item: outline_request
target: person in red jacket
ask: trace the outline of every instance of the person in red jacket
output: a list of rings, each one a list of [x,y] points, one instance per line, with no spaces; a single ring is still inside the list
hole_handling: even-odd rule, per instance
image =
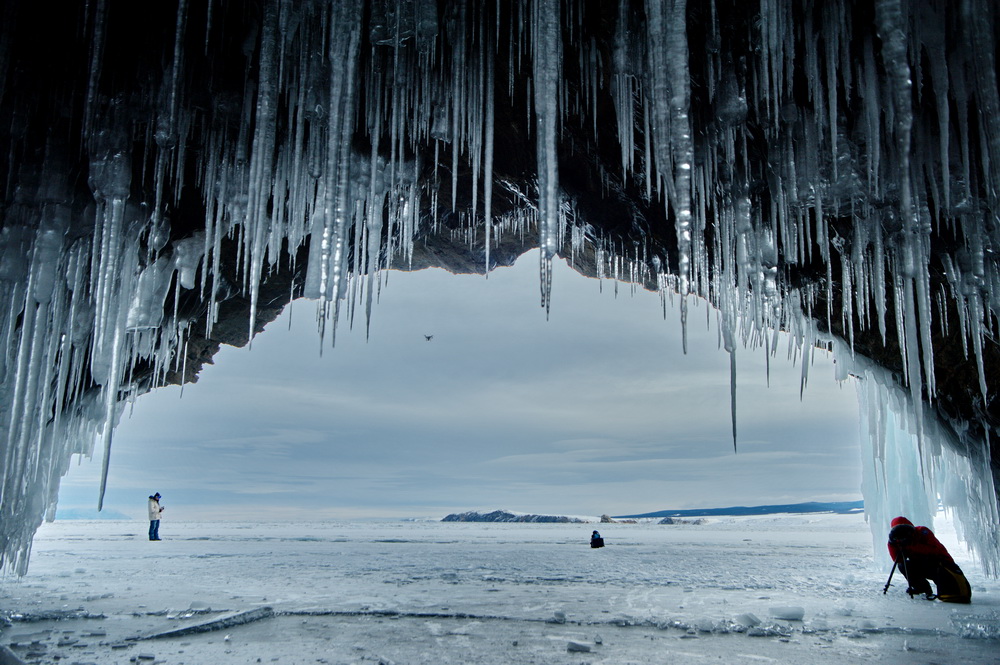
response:
[[[888,551],[907,580],[909,586],[906,591],[911,597],[923,593],[928,600],[936,598],[945,602],[971,603],[971,588],[963,573],[942,543],[936,538],[931,530],[924,526],[915,526],[907,518],[900,516],[892,520],[889,534]],[[933,594],[928,580],[933,580],[937,588],[937,596]]]

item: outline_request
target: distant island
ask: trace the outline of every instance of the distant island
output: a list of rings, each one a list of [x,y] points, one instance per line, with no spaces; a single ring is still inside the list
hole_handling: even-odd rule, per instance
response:
[[[727,516],[745,516],[787,513],[799,514],[812,513],[828,513],[845,514],[860,513],[864,511],[864,502],[860,500],[851,502],[810,502],[795,504],[752,506],[682,510],[665,510],[640,514],[616,516],[616,519],[668,518]]]
[[[99,511],[93,508],[86,509],[68,508],[57,508],[55,515],[55,521],[70,520],[128,520],[133,519],[129,516],[117,511],[107,509]]]
[[[525,514],[518,515],[504,510],[497,510],[487,513],[472,511],[461,513],[450,514],[443,518],[441,522],[485,522],[508,523],[587,523],[583,519],[560,516]]]

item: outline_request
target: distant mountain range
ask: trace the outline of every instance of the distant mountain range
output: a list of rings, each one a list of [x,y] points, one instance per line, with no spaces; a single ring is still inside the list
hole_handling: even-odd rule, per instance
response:
[[[616,519],[627,519],[677,517],[743,516],[789,513],[835,513],[839,514],[860,513],[864,511],[864,502],[860,500],[849,502],[810,502],[794,504],[767,505],[757,506],[744,506],[683,510],[665,510],[641,514],[615,516]]]

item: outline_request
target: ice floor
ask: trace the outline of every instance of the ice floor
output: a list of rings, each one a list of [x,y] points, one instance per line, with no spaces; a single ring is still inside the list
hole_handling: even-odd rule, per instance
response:
[[[873,566],[869,531],[861,516],[816,515],[718,519],[703,525],[486,524],[417,522],[290,524],[162,523],[160,543],[146,540],[146,522],[59,522],[42,526],[36,539],[29,575],[19,580],[8,577],[0,586],[0,614],[10,622],[0,631],[0,643],[25,662],[70,664],[395,663],[683,664],[688,663],[1000,663],[1000,582],[984,578],[958,547],[951,547],[974,587],[973,605],[960,606],[907,598],[901,577],[882,595],[888,571]],[[590,550],[587,537],[596,526],[609,544],[604,549]]]

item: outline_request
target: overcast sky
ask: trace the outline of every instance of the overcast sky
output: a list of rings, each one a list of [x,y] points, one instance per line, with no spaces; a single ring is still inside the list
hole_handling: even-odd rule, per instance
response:
[[[860,461],[855,387],[834,382],[832,360],[823,353],[813,365],[804,398],[799,400],[800,367],[787,360],[784,346],[772,363],[768,387],[763,351],[738,351],[738,454],[733,452],[729,408],[729,358],[719,347],[714,313],[696,303],[689,325],[689,353],[682,354],[678,311],[671,308],[665,321],[658,296],[584,278],[560,262],[555,272],[550,320],[539,306],[537,250],[509,268],[484,276],[454,276],[440,270],[390,274],[374,312],[370,340],[366,341],[362,313],[350,331],[343,316],[335,347],[319,352],[314,302],[299,300],[245,349],[225,347],[192,386],[163,388],[140,398],[116,432],[105,508],[144,520],[146,496],[157,490],[163,495],[164,519],[330,519],[376,517],[440,517],[456,511],[504,509],[544,514],[617,515],[668,509],[860,499]],[[74,467],[62,483],[59,508],[92,509],[96,504],[100,462],[97,458]]]

